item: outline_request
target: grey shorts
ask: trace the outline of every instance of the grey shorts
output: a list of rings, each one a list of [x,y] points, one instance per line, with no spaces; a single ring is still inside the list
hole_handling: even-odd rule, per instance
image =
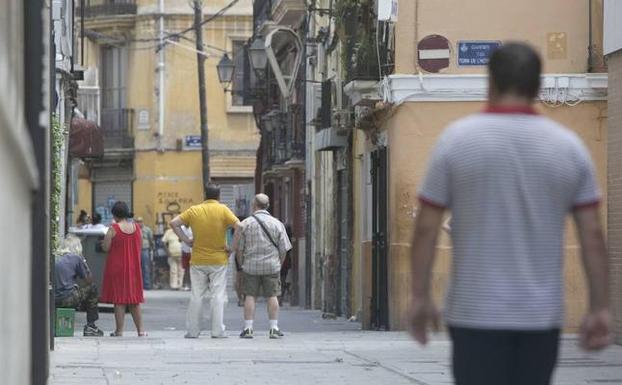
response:
[[[242,285],[243,289],[243,294],[252,297],[266,297],[264,298],[275,297],[281,295],[281,289],[280,274],[278,273],[266,275],[252,275],[245,272],[243,274],[243,281]]]

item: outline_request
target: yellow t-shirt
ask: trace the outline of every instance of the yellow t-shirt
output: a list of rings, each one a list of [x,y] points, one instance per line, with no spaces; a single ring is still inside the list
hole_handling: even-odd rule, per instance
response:
[[[236,224],[239,220],[228,207],[220,203],[216,200],[207,200],[202,203],[191,207],[182,213],[180,217],[183,223],[192,229],[193,239],[191,265],[226,265],[228,261],[228,256],[225,250],[226,240],[226,232],[227,228]]]

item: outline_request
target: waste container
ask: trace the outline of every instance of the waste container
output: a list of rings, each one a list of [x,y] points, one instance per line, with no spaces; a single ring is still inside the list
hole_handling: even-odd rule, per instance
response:
[[[83,255],[91,271],[93,281],[97,286],[100,291],[102,287],[103,277],[107,253],[102,249],[102,242],[107,231],[107,229],[82,229],[70,228],[69,232],[77,236],[81,239],[83,250]],[[109,307],[105,304],[99,304],[99,307]]]

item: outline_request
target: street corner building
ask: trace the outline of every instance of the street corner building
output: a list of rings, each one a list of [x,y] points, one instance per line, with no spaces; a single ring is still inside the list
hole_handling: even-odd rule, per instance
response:
[[[294,225],[294,267],[296,304],[323,310],[327,317],[342,316],[361,321],[364,329],[403,330],[411,289],[410,243],[418,207],[417,192],[432,149],[444,127],[463,116],[483,110],[487,96],[487,62],[492,50],[509,41],[524,41],[535,47],[543,58],[542,87],[536,107],[538,112],[569,127],[585,142],[595,162],[599,184],[603,194],[602,215],[606,215],[619,201],[612,188],[617,154],[614,145],[613,107],[608,108],[607,97],[616,95],[620,82],[611,82],[617,63],[616,48],[608,53],[610,75],[602,48],[608,34],[617,34],[604,28],[608,8],[613,21],[615,4],[597,0],[569,4],[561,0],[547,2],[525,1],[430,2],[390,0],[318,0],[310,6],[301,0],[256,0],[253,4],[253,33],[248,45],[250,63],[248,92],[260,134],[256,178],[257,190],[267,191],[274,199],[276,216]],[[566,331],[577,331],[587,303],[578,243],[569,221],[565,243],[565,287]],[[451,243],[448,235],[442,234],[432,282],[434,298],[442,302],[450,271]],[[614,300],[620,304],[619,257],[612,253]],[[610,226],[610,246],[614,246],[613,234]],[[617,218],[609,213],[609,226]]]
[[[403,317],[409,306],[411,281],[410,250],[414,219],[418,208],[417,191],[426,170],[431,151],[442,130],[453,121],[484,109],[487,96],[487,59],[495,48],[507,41],[522,41],[534,46],[543,58],[543,73],[536,111],[567,126],[584,141],[594,159],[604,203],[608,195],[607,172],[607,115],[608,76],[602,50],[603,32],[603,1],[577,2],[551,1],[546,3],[505,1],[492,3],[486,1],[429,3],[400,1],[395,23],[391,26],[395,41],[393,71],[377,81],[355,81],[345,86],[346,92],[357,105],[355,113],[359,129],[355,131],[352,154],[361,180],[355,185],[354,202],[365,202],[372,191],[372,207],[355,203],[361,213],[372,209],[372,225],[376,229],[355,239],[355,248],[359,246],[364,260],[372,260],[372,277],[372,303],[388,303],[386,307],[372,306],[371,320],[380,319],[391,329],[404,329]],[[565,285],[566,331],[577,331],[586,308],[587,300],[580,253],[574,230],[568,224],[565,243]],[[442,234],[437,250],[439,257],[433,269],[432,290],[436,300],[442,303],[450,272],[451,244],[448,234]],[[371,189],[365,183],[371,170]],[[376,208],[378,196],[386,199]],[[607,214],[607,204],[600,206],[603,214]],[[516,28],[520,24],[530,28]]]
[[[254,181],[256,153],[259,137],[251,106],[246,103],[240,92],[244,79],[240,76],[243,66],[236,66],[231,83],[226,88],[220,85],[217,74],[217,64],[225,54],[236,63],[243,61],[242,48],[252,33],[252,4],[250,0],[203,2],[202,16],[203,49],[196,50],[193,4],[185,0],[120,1],[86,0],[76,3],[76,27],[82,36],[76,44],[84,75],[83,80],[78,81],[77,107],[87,120],[96,123],[103,138],[104,150],[101,156],[84,156],[72,158],[69,184],[74,192],[70,206],[73,224],[81,209],[102,214],[104,224],[112,220],[110,209],[116,200],[126,201],[136,215],[142,216],[146,224],[158,235],[162,234],[170,219],[192,205],[203,202],[202,151],[199,88],[197,77],[197,51],[206,57],[205,63],[207,120],[209,124],[209,160],[211,181],[220,184],[222,191],[221,200],[238,215],[244,216],[249,214],[251,200],[255,191]]]

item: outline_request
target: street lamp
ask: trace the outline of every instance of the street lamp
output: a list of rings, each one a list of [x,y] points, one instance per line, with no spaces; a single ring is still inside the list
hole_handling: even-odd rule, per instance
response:
[[[217,66],[217,69],[219,80],[222,85],[226,85],[232,82],[234,67],[235,67],[233,61],[229,58],[227,54],[224,55],[219,62]]]
[[[268,58],[265,49],[265,41],[261,36],[257,36],[254,40],[250,47],[248,49],[250,59],[252,68],[257,72],[264,70],[267,64]]]

